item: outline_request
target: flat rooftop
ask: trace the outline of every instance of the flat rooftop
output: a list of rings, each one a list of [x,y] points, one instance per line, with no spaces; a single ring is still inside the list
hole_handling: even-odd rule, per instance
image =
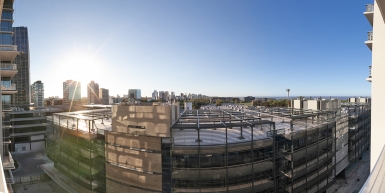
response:
[[[93,110],[85,110],[73,112],[68,112],[56,113],[52,116],[46,118],[49,120],[53,121],[55,125],[59,125],[70,130],[77,130],[85,133],[96,134],[100,134],[104,135],[104,131],[107,130],[112,131],[111,109],[95,109]]]

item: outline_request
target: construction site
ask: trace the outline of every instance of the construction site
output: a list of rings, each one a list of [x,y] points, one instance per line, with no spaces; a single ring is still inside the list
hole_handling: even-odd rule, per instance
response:
[[[74,112],[57,113],[52,116],[47,118],[47,155],[54,163],[54,167],[66,175],[75,182],[91,190],[98,192],[105,192],[105,154],[104,131],[111,128],[111,109],[101,109],[99,110],[89,110]]]
[[[47,122],[47,133],[48,157],[53,160],[57,169],[87,189],[99,192],[227,192],[235,193],[248,192],[331,192],[330,188],[335,182],[337,177],[345,177],[345,171],[351,163],[357,162],[370,145],[370,103],[361,102],[341,104],[339,100],[301,99],[291,101],[294,108],[270,107],[253,107],[230,104],[219,106],[204,106],[197,110],[180,110],[179,104],[134,104],[116,105],[109,109],[92,110],[54,114]]]

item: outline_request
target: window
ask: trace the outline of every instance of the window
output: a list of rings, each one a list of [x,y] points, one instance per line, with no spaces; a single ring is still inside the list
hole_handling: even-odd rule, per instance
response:
[[[1,31],[12,31],[12,22],[5,21],[1,21]]]
[[[3,44],[12,44],[12,34],[0,34],[0,43]]]
[[[3,10],[1,19],[13,19],[13,12],[11,11],[4,11]]]
[[[11,85],[11,79],[9,78],[2,78],[1,81],[1,85],[7,88],[9,88]]]

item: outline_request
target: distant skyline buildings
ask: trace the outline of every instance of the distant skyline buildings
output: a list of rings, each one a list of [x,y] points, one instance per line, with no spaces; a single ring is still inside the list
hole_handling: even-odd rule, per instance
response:
[[[77,104],[81,102],[81,83],[77,81],[72,80],[68,80],[64,82],[63,83],[63,103],[64,105]]]
[[[35,81],[31,86],[31,101],[32,101],[34,105],[32,106],[39,107],[44,107],[44,85],[42,81],[38,80],[39,81]]]
[[[128,97],[129,99],[133,99],[140,100],[141,98],[141,89],[129,89],[128,92]]]
[[[99,84],[93,81],[92,81],[88,84],[87,85],[87,103],[90,104],[100,104],[101,102],[99,98]]]
[[[110,104],[109,103],[109,90],[104,88],[100,88],[99,91],[99,98],[101,102],[101,104],[106,105]]]

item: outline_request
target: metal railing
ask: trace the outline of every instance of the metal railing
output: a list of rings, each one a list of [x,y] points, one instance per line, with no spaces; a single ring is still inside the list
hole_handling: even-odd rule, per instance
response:
[[[371,69],[372,71],[372,66],[369,66],[369,78],[372,78],[372,74]]]
[[[366,11],[364,12],[373,12],[374,10],[374,4],[366,4]]]
[[[17,64],[9,63],[1,63],[1,70],[17,70]]]
[[[3,156],[3,168],[8,169],[14,169],[15,165],[14,167],[14,162],[13,158],[11,154],[8,150],[6,150],[6,154],[7,155]]]
[[[12,84],[7,86],[1,85],[1,90],[16,90],[16,84]]]
[[[373,33],[374,32],[370,31],[366,33],[368,34],[368,40],[366,41],[372,41],[373,39]]]
[[[17,46],[15,45],[0,45],[0,51],[17,51]]]

